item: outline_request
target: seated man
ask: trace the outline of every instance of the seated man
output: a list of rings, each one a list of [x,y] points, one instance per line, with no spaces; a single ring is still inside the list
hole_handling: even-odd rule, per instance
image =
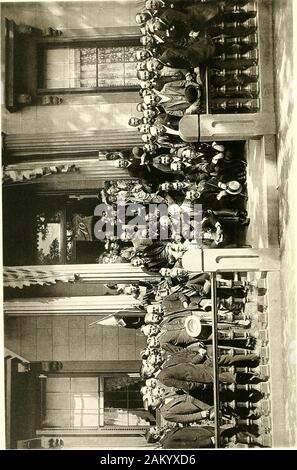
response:
[[[135,299],[139,301],[144,308],[150,304],[155,298],[155,290],[154,286],[147,282],[141,281],[139,281],[138,284],[131,284],[124,287],[122,291],[126,295],[132,295]]]
[[[205,384],[213,383],[213,365],[211,359],[206,359],[204,363],[200,364],[193,364],[188,362],[184,363],[179,363],[175,360],[170,359],[163,364],[162,369],[154,373],[154,377],[158,379],[160,382],[169,387],[173,387],[187,391],[198,389],[203,389]],[[253,382],[255,378],[265,381],[268,378],[259,372],[249,373],[239,372],[240,373],[229,372],[219,372],[219,382],[228,384],[237,383],[248,383]],[[233,365],[235,366],[244,362],[252,364],[252,367],[255,367],[255,362],[259,361],[259,356],[250,354],[249,356],[241,355],[234,356],[228,355],[223,355],[219,357],[218,362],[219,365]]]
[[[234,208],[239,210],[242,209],[243,201],[244,197],[242,185],[236,181],[230,181],[226,183],[221,183],[217,177],[212,177],[209,179],[203,179],[198,182],[195,189],[188,191],[186,195],[186,199],[202,204],[202,206],[213,211],[216,211],[222,209],[224,203],[224,209]],[[221,202],[222,198],[225,200]]]
[[[164,393],[163,396],[155,397],[152,393],[148,392],[144,397],[144,406],[146,410],[149,406],[153,409],[159,408],[161,412],[161,415],[166,421],[185,424],[198,422],[203,419],[211,418],[211,406],[203,402],[202,401],[187,394],[178,394],[175,392]]]
[[[115,160],[114,164],[116,168],[126,168],[130,176],[134,178],[138,178],[143,181],[152,185],[153,191],[156,191],[160,182],[164,179],[164,176],[160,170],[153,166],[149,166],[143,159],[143,163],[138,159],[134,159],[131,161],[125,159],[123,160]]]
[[[185,47],[175,47],[172,45],[160,45],[158,48],[158,54],[156,59],[159,64],[158,69],[161,70],[163,66],[184,69],[194,69],[200,65],[208,63],[215,54],[216,52],[216,47],[212,39],[206,37],[202,38],[196,39]]]
[[[178,426],[172,427],[167,426],[160,428],[156,426],[150,428],[146,433],[146,439],[148,443],[160,443],[161,447],[165,449],[182,449],[209,448],[214,447],[215,439],[215,432],[213,426],[185,427],[180,427]]]
[[[180,117],[167,114],[168,113],[159,113],[154,119],[154,125],[163,125],[168,127],[177,131],[179,129],[179,125]]]
[[[215,428],[212,426],[201,426],[181,427],[177,426],[173,427],[167,425],[166,427],[160,428],[156,426],[150,428],[146,435],[146,439],[148,443],[154,443],[159,442],[163,449],[180,449],[213,448],[215,445]],[[255,442],[257,443],[261,440],[252,434],[235,428],[221,428],[220,438],[221,437],[222,444],[227,443],[232,439],[239,443],[246,444]]]
[[[174,35],[177,39],[189,34],[191,30],[198,31],[202,28],[205,28],[206,23],[213,19],[218,15],[220,8],[213,3],[208,3],[204,4],[196,3],[193,5],[182,6],[182,11],[178,11],[177,9],[162,9],[157,15],[149,19],[150,32],[159,31],[169,31],[169,35],[172,31]]]
[[[174,345],[180,345],[185,346],[189,345],[193,343],[200,343],[200,341],[210,338],[212,333],[210,325],[204,325],[198,337],[190,336],[186,330],[185,325],[185,320],[190,313],[187,309],[185,313],[180,317],[176,317],[170,318],[164,317],[164,319],[160,325],[160,333],[156,335],[161,347],[165,344],[170,343]]]
[[[189,114],[193,114],[200,109],[200,98],[201,94],[200,89],[200,85],[190,80],[179,80],[167,83],[163,86],[162,91],[154,90],[154,94],[145,96],[143,101],[147,105],[155,105],[162,106],[164,110],[167,114],[179,117],[183,116],[184,113]]]

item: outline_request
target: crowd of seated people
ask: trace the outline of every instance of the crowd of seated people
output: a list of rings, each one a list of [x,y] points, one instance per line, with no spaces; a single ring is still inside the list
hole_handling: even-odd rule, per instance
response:
[[[141,86],[140,92],[141,102],[137,105],[138,117],[131,117],[128,123],[138,129],[142,136],[143,146],[115,153],[111,152],[105,157],[114,161],[115,167],[126,169],[131,179],[106,182],[99,198],[112,209],[100,218],[107,224],[119,219],[118,205],[133,205],[124,224],[144,211],[145,227],[138,237],[124,231],[106,240],[105,251],[97,261],[101,263],[130,263],[153,276],[149,280],[128,284],[108,285],[114,294],[133,295],[138,304],[131,315],[129,309],[118,312],[115,316],[119,326],[137,329],[147,337],[147,348],[141,353],[143,386],[141,390],[145,409],[160,411],[163,425],[147,431],[147,442],[158,443],[165,448],[188,448],[211,447],[215,445],[213,386],[212,308],[210,275],[206,273],[189,274],[182,266],[182,255],[192,248],[227,248],[246,246],[236,235],[249,225],[246,209],[246,165],[243,142],[200,142],[189,144],[182,141],[178,133],[179,121],[183,114],[203,113],[203,65],[217,61],[218,54],[245,54],[251,48],[244,38],[255,30],[243,22],[254,17],[254,11],[242,10],[249,2],[242,0],[211,1],[207,2],[178,0],[148,0],[135,20],[141,29],[143,50],[137,53],[137,71]],[[231,272],[217,278],[220,404],[221,446],[266,445],[262,437],[267,411],[262,400],[268,392],[266,381],[269,375],[268,365],[261,362],[259,351],[262,339],[254,326],[256,319],[245,313],[247,286],[243,281],[235,280]],[[199,230],[195,232],[195,224],[191,223],[192,231],[186,236],[174,229],[175,214],[180,211],[188,216],[192,223],[199,211]],[[222,30],[226,30],[227,23],[230,37],[236,33],[239,40],[222,40]],[[168,209],[165,215],[151,207],[163,203]]]
[[[206,273],[189,274],[182,266],[182,256],[189,249],[197,247],[197,240],[183,237],[180,233],[175,233],[170,222],[173,213],[169,210],[167,215],[153,214],[156,224],[156,236],[130,237],[124,232],[121,237],[115,236],[106,241],[105,251],[98,261],[105,263],[130,263],[153,276],[148,280],[128,284],[108,286],[116,293],[134,296],[137,305],[131,315],[129,309],[120,311],[115,316],[119,326],[138,330],[147,337],[147,347],[141,354],[143,362],[141,373],[144,382],[142,388],[144,407],[150,410],[160,410],[163,422],[161,428],[152,428],[146,435],[148,442],[158,443],[165,448],[212,447],[215,443],[213,390],[212,333],[211,325],[212,313],[210,276]],[[165,203],[169,207],[187,207],[193,212],[192,203],[201,203],[202,211],[200,246],[210,248],[239,246],[232,236],[238,227],[245,227],[249,222],[245,208],[246,194],[245,180],[246,164],[242,155],[243,144],[213,143],[173,146],[168,154],[150,155],[143,149],[135,148],[129,155],[121,155],[115,161],[118,166],[129,169],[132,165],[131,179],[107,182],[99,197],[112,208],[112,213],[104,215],[105,219],[117,217],[117,203],[141,205],[144,210],[147,223],[153,217],[148,208],[153,203]],[[265,445],[263,432],[266,409],[262,410],[263,397],[267,391],[265,387],[269,372],[266,364],[260,364],[258,331],[252,326],[255,319],[244,312],[247,292],[247,285],[226,273],[217,282],[218,312],[218,333],[220,353],[221,446]],[[173,157],[181,158],[185,164],[181,173],[171,172],[174,178],[169,179],[165,168]],[[191,173],[191,166],[203,162],[205,171],[200,174],[198,167]],[[159,238],[163,227],[168,229],[167,238]],[[220,182],[215,174],[217,165],[220,169]],[[232,174],[232,179],[228,180],[228,174]],[[130,212],[131,219],[136,214]]]
[[[144,132],[145,143],[162,140],[169,134],[175,137],[179,119],[185,114],[197,114],[205,111],[206,96],[205,95],[206,69],[211,72],[210,97],[213,101],[213,112],[225,112],[230,105],[231,112],[249,112],[255,104],[248,101],[258,97],[257,78],[257,41],[254,2],[243,0],[209,1],[205,2],[189,0],[183,1],[148,0],[143,10],[136,15],[136,23],[140,26],[141,35],[140,42],[145,48],[137,53],[137,74],[140,81],[140,95],[142,100],[137,109],[144,114],[140,124],[147,124],[148,131]],[[139,121],[131,120],[131,125],[139,125]]]
[[[167,149],[160,147],[162,154],[155,156],[138,147],[134,148],[130,154],[114,160],[115,165],[127,169],[132,179],[105,182],[99,198],[110,207],[110,211],[101,217],[102,224],[115,221],[120,224],[118,208],[119,204],[126,206],[130,205],[130,212],[123,224],[127,224],[131,219],[142,211],[146,225],[144,233],[140,232],[136,238],[124,232],[118,237],[114,236],[106,245],[106,250],[100,258],[99,262],[130,262],[135,266],[141,266],[149,272],[159,274],[161,268],[181,268],[181,258],[187,250],[198,246],[208,248],[245,246],[244,240],[238,240],[238,233],[242,233],[249,224],[246,209],[246,164],[243,153],[243,143],[228,143],[222,144],[214,142],[210,143],[185,144],[181,143],[172,147],[170,152],[165,153]],[[188,236],[175,230],[176,217],[180,217],[186,214],[190,222]],[[168,210],[164,213],[159,211],[159,204],[164,204]]]
[[[159,410],[161,417],[161,427],[154,426],[147,431],[146,436],[148,443],[158,443],[164,448],[196,448],[213,447],[215,443],[213,385],[214,378],[213,367],[211,283],[209,273],[200,273],[190,274],[182,268],[160,268],[161,279],[135,283],[109,286],[120,294],[132,295],[137,301],[139,316],[131,316],[124,309],[115,316],[119,326],[137,329],[147,338],[147,346],[141,353],[142,364],[141,373],[143,384],[141,390],[145,410],[152,412]],[[268,440],[265,440],[269,407],[265,398],[269,392],[267,381],[269,377],[269,367],[261,354],[267,339],[259,334],[256,326],[257,314],[245,313],[248,285],[246,281],[236,280],[230,272],[217,277],[218,337],[219,355],[218,359],[220,392],[220,446],[265,446]]]

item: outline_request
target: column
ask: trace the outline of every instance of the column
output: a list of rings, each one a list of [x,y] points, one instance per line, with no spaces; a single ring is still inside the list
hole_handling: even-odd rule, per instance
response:
[[[206,272],[259,271],[280,271],[280,250],[277,248],[266,248],[262,249],[246,248],[237,248],[231,249],[217,248],[215,249],[196,249],[190,250],[183,255],[182,260],[183,267],[190,272]]]
[[[46,315],[100,315],[104,316],[122,311],[129,308],[129,316],[138,315],[137,308],[139,302],[133,296],[123,295],[117,296],[93,296],[73,297],[35,298],[11,299],[4,302],[4,311],[6,316],[23,316]]]
[[[275,117],[274,113],[262,113],[253,114],[204,114],[200,116],[200,123],[198,115],[186,115],[181,118],[179,125],[179,132],[182,139],[186,142],[197,142],[200,134],[200,141],[210,141],[221,140],[219,141],[243,140],[257,138],[263,135],[274,135],[276,132]]]
[[[73,282],[78,281],[82,282],[107,283],[129,283],[146,280],[148,281],[160,279],[160,276],[146,273],[139,267],[135,267],[128,263],[113,264],[85,264],[69,265],[15,266],[6,266],[3,270],[3,283],[4,287],[21,288],[32,285],[45,285],[54,284],[59,281],[64,282]]]
[[[10,184],[23,182],[26,183],[29,181],[39,183],[41,177],[45,183],[49,175],[58,175],[66,181],[70,179],[74,180],[82,176],[84,180],[110,180],[131,179],[127,170],[125,169],[116,168],[114,161],[104,160],[99,160],[98,155],[85,158],[73,158],[69,159],[63,158],[48,159],[48,157],[43,159],[36,159],[28,161],[23,161],[16,163],[5,165],[3,170],[4,184]]]
[[[128,149],[138,145],[143,145],[140,133],[136,130],[123,129],[121,130],[110,130],[58,133],[32,134],[16,134],[6,135],[4,139],[4,149],[10,157],[47,156],[62,155],[89,155],[100,150]]]

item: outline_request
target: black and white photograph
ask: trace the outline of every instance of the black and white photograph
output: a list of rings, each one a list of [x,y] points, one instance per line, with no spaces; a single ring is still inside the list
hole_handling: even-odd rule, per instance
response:
[[[40,1],[1,1],[2,256],[1,347],[1,449],[6,450],[51,450],[111,452],[120,456],[131,450],[147,456],[171,451],[193,451],[189,464],[199,464],[194,455],[207,448],[211,451],[297,449],[297,162],[296,105],[297,95],[297,0],[90,0]],[[107,461],[100,464],[122,463],[132,469],[133,461]]]

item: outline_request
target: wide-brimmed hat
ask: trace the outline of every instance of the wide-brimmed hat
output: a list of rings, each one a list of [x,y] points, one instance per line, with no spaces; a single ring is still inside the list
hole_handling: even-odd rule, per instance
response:
[[[193,315],[189,315],[185,320],[185,328],[188,335],[192,337],[197,337],[200,335],[201,331],[201,323],[199,318]]]
[[[242,191],[242,186],[239,182],[234,180],[227,183],[227,185],[226,192],[231,195],[236,195],[241,193]]]

